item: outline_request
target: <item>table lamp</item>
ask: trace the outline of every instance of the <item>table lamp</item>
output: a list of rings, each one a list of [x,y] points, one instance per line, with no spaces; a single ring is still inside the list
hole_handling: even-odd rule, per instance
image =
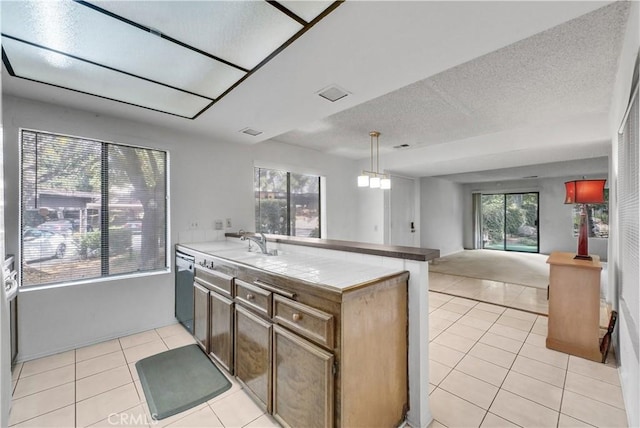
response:
[[[607,180],[586,180],[565,181],[565,185],[566,195],[564,204],[581,204],[578,244],[578,250],[574,259],[589,260],[593,260],[588,251],[588,243],[587,204],[600,204],[605,202],[604,197],[604,187]]]

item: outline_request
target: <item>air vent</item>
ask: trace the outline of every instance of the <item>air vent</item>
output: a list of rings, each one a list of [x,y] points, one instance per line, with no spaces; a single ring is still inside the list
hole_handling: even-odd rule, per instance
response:
[[[332,85],[316,93],[321,97],[333,102],[337,101],[349,95],[348,92],[335,85]]]
[[[529,176],[521,177],[524,179],[534,179],[539,177],[536,175],[533,175]]]
[[[410,147],[408,143],[407,145],[405,142],[405,144],[402,144],[398,145],[392,147],[395,149],[402,149]]]
[[[241,132],[247,134],[251,136],[256,136],[262,134],[262,131],[260,131],[250,128],[245,128],[240,131]]]

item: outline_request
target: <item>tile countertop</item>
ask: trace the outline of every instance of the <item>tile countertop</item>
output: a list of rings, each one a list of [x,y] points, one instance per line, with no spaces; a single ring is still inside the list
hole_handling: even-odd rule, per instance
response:
[[[376,266],[339,259],[324,257],[314,254],[299,253],[288,251],[279,251],[278,256],[271,256],[253,251],[247,251],[247,243],[238,241],[227,240],[221,241],[177,244],[177,248],[188,253],[192,250],[262,270],[267,272],[292,278],[315,284],[341,292],[368,282],[399,274],[404,271],[394,268]]]

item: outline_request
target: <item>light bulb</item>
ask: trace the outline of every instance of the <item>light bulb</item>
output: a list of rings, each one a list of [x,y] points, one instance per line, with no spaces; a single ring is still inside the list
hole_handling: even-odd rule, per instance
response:
[[[372,188],[380,188],[380,183],[381,179],[378,177],[371,177],[369,181],[369,187]]]
[[[369,185],[369,176],[367,175],[360,175],[357,180],[358,186],[359,187],[368,187]]]

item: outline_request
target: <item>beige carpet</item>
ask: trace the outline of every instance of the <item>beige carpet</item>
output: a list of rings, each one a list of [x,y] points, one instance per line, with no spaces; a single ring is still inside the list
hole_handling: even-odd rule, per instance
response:
[[[548,285],[549,267],[546,263],[548,255],[528,253],[511,252],[492,250],[466,250],[434,260],[430,265],[430,271],[447,274],[484,279],[546,289]]]

